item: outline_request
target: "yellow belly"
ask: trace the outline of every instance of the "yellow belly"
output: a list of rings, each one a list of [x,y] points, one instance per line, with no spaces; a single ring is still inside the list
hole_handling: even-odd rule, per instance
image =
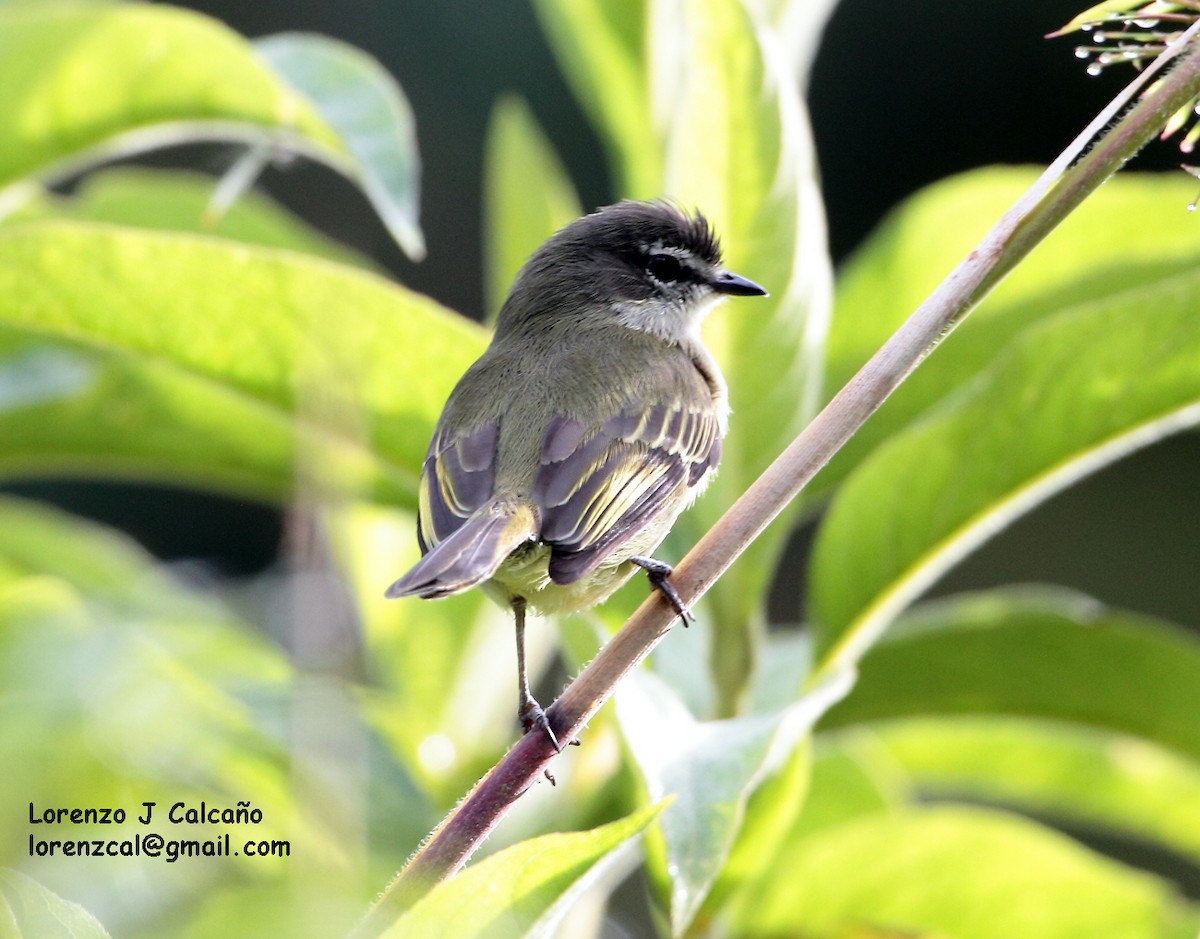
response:
[[[592,572],[574,583],[562,585],[551,582],[548,571],[551,549],[547,544],[532,543],[512,553],[501,565],[491,580],[482,586],[493,598],[508,606],[514,597],[524,597],[530,607],[544,614],[572,613],[587,609],[604,601],[632,576],[638,569],[628,558],[651,555],[665,537],[678,513],[664,513],[647,528],[637,534],[606,559]]]
[[[492,579],[482,586],[487,592],[504,605],[509,605],[514,597],[524,597],[531,608],[545,614],[571,613],[587,609],[604,601],[638,569],[628,561],[604,562],[587,576],[571,584],[562,585],[551,582],[548,572],[550,549],[547,545],[536,545],[527,550],[514,554],[502,564]]]

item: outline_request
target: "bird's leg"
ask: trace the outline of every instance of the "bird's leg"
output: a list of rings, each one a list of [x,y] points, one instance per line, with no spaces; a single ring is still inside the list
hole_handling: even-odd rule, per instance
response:
[[[673,572],[671,565],[648,556],[634,556],[628,559],[635,565],[645,571],[653,588],[658,590],[665,598],[679,617],[684,626],[688,626],[689,620],[695,621],[695,617],[684,604],[678,592],[668,579]]]
[[[545,712],[531,694],[526,664],[524,639],[526,602],[523,597],[513,597],[512,604],[515,620],[519,691],[518,717],[525,732],[532,730],[535,726],[543,730],[548,736],[556,751],[561,752],[562,748],[548,721]]]

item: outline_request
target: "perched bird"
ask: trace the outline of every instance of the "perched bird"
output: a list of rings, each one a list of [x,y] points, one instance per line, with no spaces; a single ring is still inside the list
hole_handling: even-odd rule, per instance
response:
[[[641,567],[682,617],[687,614],[668,578],[671,567],[650,557],[678,516],[708,484],[719,461],[728,412],[726,385],[716,363],[701,344],[700,323],[728,295],[766,295],[761,286],[722,267],[719,243],[708,222],[669,203],[627,201],[575,220],[548,239],[522,267],[501,309],[491,345],[457,384],[443,410],[421,471],[417,536],[424,557],[386,591],[388,597],[438,598],[477,586],[513,609],[516,627],[520,719],[526,731],[538,725],[559,745],[542,710],[530,693],[523,650],[526,606],[550,613],[580,611],[601,602]]]

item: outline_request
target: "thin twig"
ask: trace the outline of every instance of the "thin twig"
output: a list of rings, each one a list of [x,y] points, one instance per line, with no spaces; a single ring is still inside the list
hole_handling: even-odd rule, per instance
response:
[[[699,542],[675,570],[671,580],[686,603],[695,602],[832,457],[920,362],[1055,226],[1157,133],[1168,116],[1200,92],[1200,56],[1192,48],[1196,26],[1184,33],[1085,130],[980,243]],[[523,737],[436,830],[354,932],[354,939],[378,936],[432,887],[461,867],[521,794],[533,784],[557,754],[546,735],[534,732]],[[645,659],[670,628],[676,614],[655,591],[546,712],[558,740],[573,740],[625,676]],[[821,666],[821,672],[853,660],[871,638],[860,632],[850,636]],[[1176,58],[1176,68],[1105,135],[1104,130],[1149,81]]]

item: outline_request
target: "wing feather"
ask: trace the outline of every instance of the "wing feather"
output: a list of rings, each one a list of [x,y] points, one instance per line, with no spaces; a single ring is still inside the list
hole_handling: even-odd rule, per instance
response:
[[[423,554],[461,528],[465,521],[492,498],[495,486],[497,449],[499,438],[499,421],[492,421],[464,436],[450,437],[440,428],[433,438],[423,465],[419,489],[418,538]]]
[[[717,409],[704,399],[699,407],[685,407],[676,397],[673,403],[646,406],[638,402],[628,404],[589,435],[580,421],[560,415],[552,419],[543,438],[540,463],[531,494],[541,517],[540,538],[551,546],[550,575],[554,583],[568,584],[586,575],[656,518],[680,488],[696,486],[717,463],[722,429]]]

